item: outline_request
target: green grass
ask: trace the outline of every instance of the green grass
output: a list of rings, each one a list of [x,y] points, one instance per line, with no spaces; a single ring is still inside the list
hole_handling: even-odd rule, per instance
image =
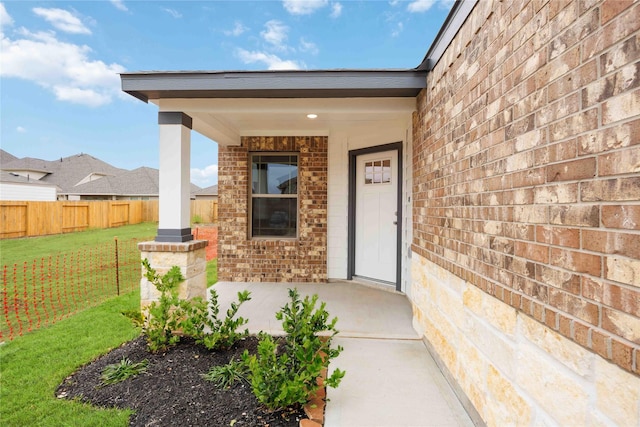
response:
[[[0,240],[0,264],[7,265],[18,263],[29,262],[33,260],[58,254],[77,251],[84,248],[93,247],[108,242],[112,242],[116,236],[120,240],[151,238],[155,236],[157,229],[157,224],[152,222],[106,229],[99,229],[55,235],[38,237]]]
[[[207,262],[206,273],[206,280],[207,286],[211,286],[217,282],[217,259],[213,259],[213,260]]]
[[[50,236],[5,240],[0,240],[0,268],[6,264],[6,270],[0,270],[2,281],[3,302],[6,312],[0,314],[0,340],[6,340],[50,324],[76,312],[86,309],[116,295],[116,270],[114,237],[118,235],[120,292],[125,293],[138,288],[141,275],[140,254],[137,248],[137,241],[152,239],[157,230],[154,222],[107,229],[100,229]],[[207,264],[207,286],[217,282],[217,263],[214,259]]]
[[[0,263],[8,266],[3,272],[3,305],[8,308],[0,323],[0,331],[3,337],[10,337],[12,328],[14,336],[26,332],[31,325],[34,329],[52,323],[75,312],[97,305],[106,299],[116,296],[117,291],[114,237],[118,235],[120,292],[126,293],[138,288],[140,277],[140,254],[137,248],[137,241],[152,238],[157,227],[154,222],[107,229],[99,229],[58,235],[0,241]],[[17,263],[17,270],[12,266]]]
[[[108,301],[96,307],[84,311],[47,328],[42,329],[0,346],[0,374],[1,378],[0,397],[0,424],[9,426],[127,426],[131,410],[99,409],[86,404],[56,398],[54,393],[59,384],[79,367],[125,342],[139,336],[140,330],[133,327],[131,321],[120,313],[126,310],[138,309],[140,297],[137,291]]]

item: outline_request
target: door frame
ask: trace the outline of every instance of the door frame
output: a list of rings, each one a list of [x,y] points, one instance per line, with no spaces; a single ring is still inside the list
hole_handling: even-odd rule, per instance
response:
[[[356,167],[357,157],[361,155],[387,151],[397,151],[398,158],[397,177],[397,233],[396,237],[397,241],[396,256],[396,278],[395,289],[401,292],[402,260],[402,220],[403,216],[402,209],[403,155],[403,142],[396,142],[387,144],[359,149],[349,151],[348,217],[348,252],[347,279],[352,280],[355,273],[356,229]]]

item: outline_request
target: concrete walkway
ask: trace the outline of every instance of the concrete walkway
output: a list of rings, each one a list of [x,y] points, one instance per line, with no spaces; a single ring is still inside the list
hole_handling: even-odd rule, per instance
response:
[[[241,307],[238,314],[250,320],[248,326],[251,333],[263,331],[273,334],[283,334],[274,314],[288,302],[288,288],[296,287],[302,296],[317,294],[332,317],[338,316],[337,329],[341,332],[333,342],[345,348],[341,355],[333,360],[329,368],[330,372],[336,367],[347,372],[338,389],[328,389],[325,416],[325,427],[473,426],[472,422],[412,326],[412,316],[410,304],[404,295],[350,282],[319,284],[239,283],[219,282],[214,287],[219,295],[221,313],[225,312],[238,291],[246,289],[251,291],[252,299]]]

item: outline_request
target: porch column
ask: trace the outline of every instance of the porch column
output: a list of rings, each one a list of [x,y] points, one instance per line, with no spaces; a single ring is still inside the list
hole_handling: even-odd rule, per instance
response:
[[[197,296],[206,299],[206,257],[205,248],[209,242],[205,240],[194,240],[190,229],[190,134],[192,126],[192,118],[181,112],[159,112],[158,121],[160,130],[159,193],[159,225],[157,235],[154,242],[143,242],[138,245],[142,259],[148,259],[152,268],[162,275],[175,266],[179,267],[185,280],[178,288],[179,298],[190,299]],[[143,270],[141,281],[141,307],[144,311],[152,303],[160,299],[160,292],[146,278]]]
[[[154,241],[161,242],[185,242],[193,240],[190,225],[190,135],[192,124],[192,118],[181,112],[158,112],[160,156],[159,163],[159,222],[158,233]]]

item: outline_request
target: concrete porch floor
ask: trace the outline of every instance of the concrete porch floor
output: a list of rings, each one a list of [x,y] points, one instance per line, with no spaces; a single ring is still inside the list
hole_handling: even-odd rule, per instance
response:
[[[263,331],[273,334],[281,334],[280,322],[275,319],[275,313],[288,302],[288,288],[296,287],[302,296],[318,294],[319,300],[324,302],[331,317],[338,316],[337,328],[340,332],[334,342],[345,349],[330,365],[329,371],[338,368],[347,372],[338,389],[328,389],[325,416],[325,427],[362,427],[366,426],[387,427],[414,426],[473,426],[473,423],[412,326],[412,315],[409,300],[401,294],[351,282],[343,282],[315,284],[265,283],[241,283],[219,282],[213,286],[218,293],[221,313],[225,312],[239,291],[246,289],[251,292],[252,299],[244,304],[238,314],[249,319],[248,327],[251,333]]]

